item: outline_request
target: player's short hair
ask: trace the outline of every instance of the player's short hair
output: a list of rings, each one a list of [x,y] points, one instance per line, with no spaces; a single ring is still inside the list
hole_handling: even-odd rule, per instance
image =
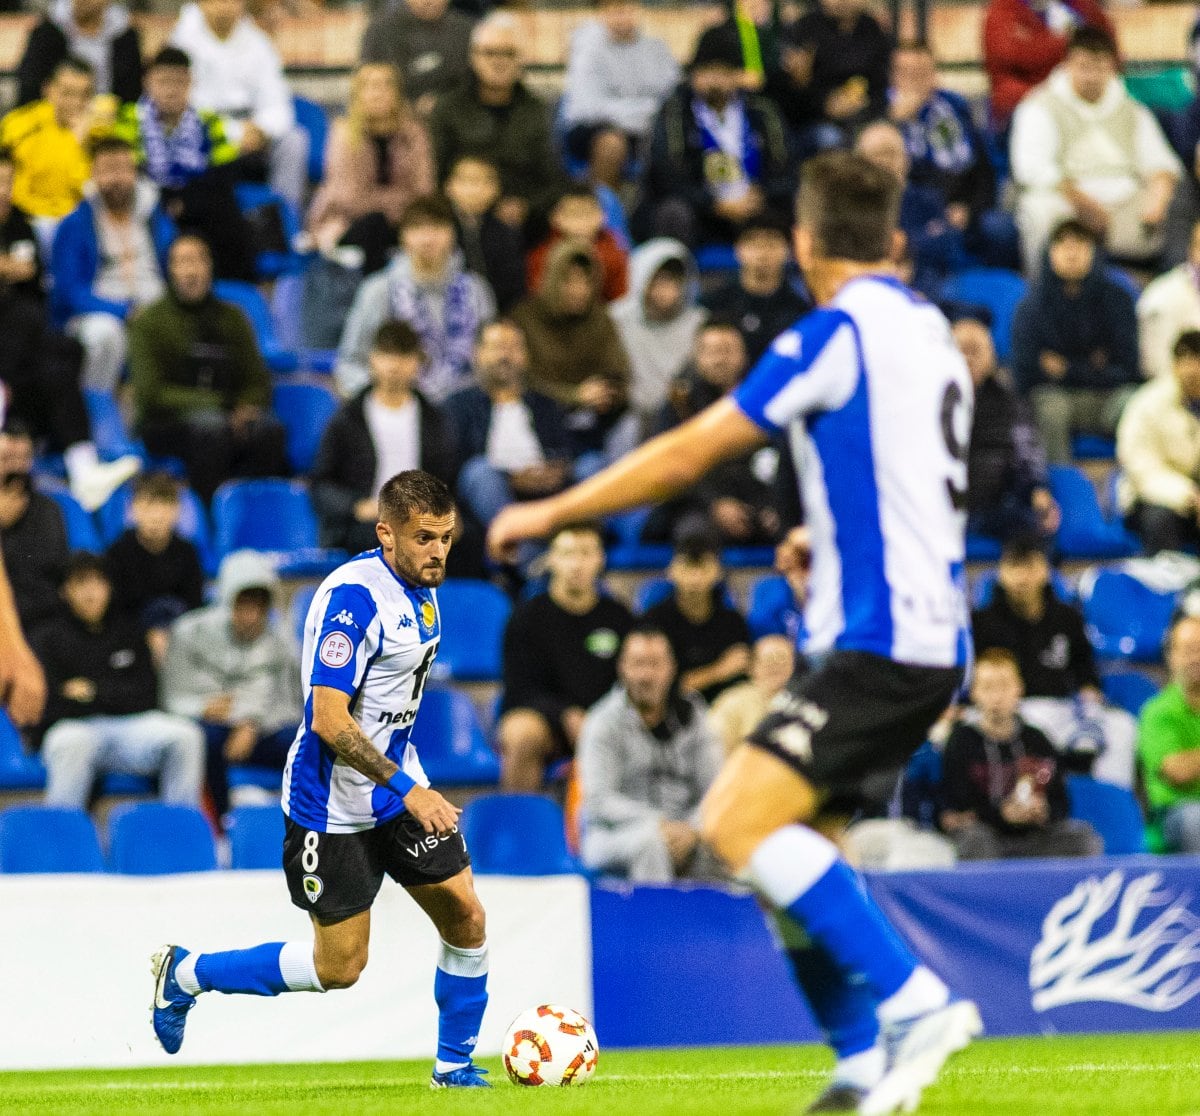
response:
[[[1195,358],[1200,358],[1200,330],[1191,329],[1181,332],[1173,345],[1172,352],[1173,359],[1178,360],[1186,357]]]
[[[1022,679],[1019,662],[1012,651],[1003,647],[991,647],[982,651],[976,658],[975,664],[976,668],[984,666],[1009,667],[1016,675],[1018,679]]]
[[[847,151],[821,153],[809,159],[802,168],[796,202],[797,222],[812,230],[818,250],[827,258],[871,263],[890,258],[899,209],[900,183],[891,172],[874,164],[858,153]]]
[[[403,356],[414,355],[424,357],[424,348],[419,336],[409,323],[398,319],[389,319],[380,325],[373,336],[370,351],[374,353]]]
[[[403,524],[416,513],[440,517],[449,515],[457,510],[452,492],[442,480],[423,470],[417,469],[400,472],[391,478],[384,484],[379,497],[380,519],[389,524]]]
[[[98,554],[84,550],[78,550],[71,553],[62,567],[61,572],[60,585],[64,586],[72,581],[91,576],[98,576],[111,583],[111,579],[103,558]]]
[[[432,193],[416,197],[404,210],[400,223],[400,231],[418,225],[439,225],[455,228],[455,218],[452,205],[444,195],[437,193]]]
[[[168,473],[157,471],[140,474],[133,482],[132,495],[133,499],[143,499],[169,502],[179,504],[181,497],[181,486],[179,480]]]
[[[1063,239],[1071,238],[1084,240],[1094,246],[1098,246],[1099,238],[1096,232],[1077,218],[1071,217],[1062,221],[1054,227],[1049,240],[1051,246],[1058,244]]]
[[[1111,34],[1103,28],[1092,25],[1085,24],[1075,29],[1070,38],[1067,52],[1082,51],[1095,54],[1103,54],[1108,56],[1115,62],[1119,58],[1116,43]]]
[[[189,55],[179,47],[168,45],[160,49],[156,55],[148,61],[145,68],[146,72],[159,68],[191,69],[191,61]]]
[[[93,162],[105,154],[124,153],[132,158],[136,158],[133,146],[125,138],[112,134],[104,134],[94,139],[90,145],[90,152]]]

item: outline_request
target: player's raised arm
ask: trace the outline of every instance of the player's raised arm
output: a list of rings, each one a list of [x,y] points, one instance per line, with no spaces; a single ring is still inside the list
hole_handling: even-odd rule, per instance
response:
[[[349,711],[349,695],[331,686],[313,685],[312,690],[313,710],[312,729],[344,762],[380,785],[388,788],[401,797],[410,813],[430,833],[444,834],[453,829],[461,812],[436,791],[418,785],[379,750],[364,733]]]
[[[654,438],[588,480],[548,499],[509,505],[494,519],[488,534],[488,549],[495,559],[510,557],[514,544],[527,539],[544,537],[563,524],[591,520],[642,505],[660,503],[689,488],[717,463],[738,456],[766,442],[766,433],[745,415],[733,401],[725,397],[687,422]]]

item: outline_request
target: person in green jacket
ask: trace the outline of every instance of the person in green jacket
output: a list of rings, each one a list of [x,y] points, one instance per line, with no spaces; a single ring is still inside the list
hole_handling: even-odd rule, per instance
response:
[[[172,244],[168,258],[168,292],[137,314],[130,325],[130,368],[139,432],[151,454],[183,458],[191,485],[206,503],[220,484],[233,477],[276,476],[286,473],[283,425],[270,413],[271,383],[251,325],[241,308],[215,297],[212,290],[212,257],[206,243],[196,235],[183,235]]]
[[[1166,656],[1171,680],[1168,686],[1142,708],[1139,727],[1139,753],[1152,817],[1165,852],[1200,853],[1200,617],[1184,615],[1177,619],[1168,633]]]

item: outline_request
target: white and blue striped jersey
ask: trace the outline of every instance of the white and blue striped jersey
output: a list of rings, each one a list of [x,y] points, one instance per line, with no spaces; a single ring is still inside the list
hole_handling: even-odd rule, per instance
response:
[[[812,542],[812,572],[806,612],[807,651],[849,650],[869,652],[909,665],[947,667],[967,663],[969,636],[964,567],[967,456],[973,407],[973,384],[942,313],[895,279],[866,275],[847,283],[829,305],[812,312],[780,336],[732,396],[741,410],[767,433],[787,432],[800,479],[801,495]]]
[[[350,696],[349,711],[374,745],[418,784],[429,785],[410,737],[423,690],[440,641],[440,617],[435,590],[410,586],[394,572],[378,549],[363,553],[338,568],[321,583],[307,612],[303,641],[303,674],[304,718],[287,758],[281,800],[284,812],[301,827],[322,832],[344,833],[373,828],[405,811],[400,798],[339,759],[312,729],[312,686],[329,686]]]

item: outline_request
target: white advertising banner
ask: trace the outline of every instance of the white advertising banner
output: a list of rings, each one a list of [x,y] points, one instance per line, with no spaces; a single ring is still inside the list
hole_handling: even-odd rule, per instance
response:
[[[148,958],[164,942],[209,952],[312,937],[309,919],[290,903],[281,871],[238,871],[158,877],[82,876],[0,876],[0,1036],[0,1069],[10,1069],[392,1059],[434,1056],[438,1018],[432,992],[438,945],[436,930],[402,890],[387,880],[373,909],[370,962],[355,988],[323,994],[297,993],[274,998],[205,993],[190,1015],[181,1053],[169,1058],[155,1043],[148,1018],[153,989]],[[506,1027],[521,1009],[551,1000],[592,1015],[592,976],[588,885],[581,877],[541,878],[477,877],[477,889],[487,912],[490,953],[489,1004],[477,1051],[496,1054]]]

